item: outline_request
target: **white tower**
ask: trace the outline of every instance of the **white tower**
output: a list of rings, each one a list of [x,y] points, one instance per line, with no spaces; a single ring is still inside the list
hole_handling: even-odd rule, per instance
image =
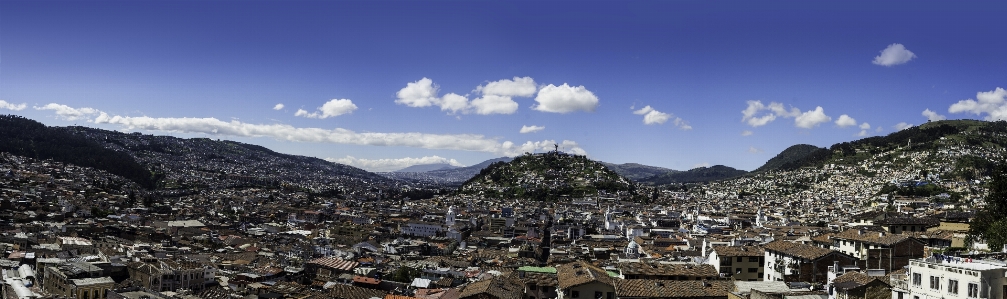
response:
[[[446,224],[448,227],[453,226],[455,223],[455,217],[457,213],[454,206],[453,205],[449,207],[449,208],[446,215],[445,214]]]
[[[756,216],[756,221],[755,226],[758,227],[763,227],[763,222],[765,218],[763,217],[765,217],[762,210],[760,209],[759,209]]]

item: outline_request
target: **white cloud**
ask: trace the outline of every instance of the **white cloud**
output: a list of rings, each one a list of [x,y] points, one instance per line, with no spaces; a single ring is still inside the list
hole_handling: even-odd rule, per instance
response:
[[[792,107],[790,109],[786,109],[783,103],[771,102],[768,106],[757,100],[747,101],[748,106],[742,111],[743,115],[742,121],[746,122],[753,127],[757,127],[765,125],[773,121],[778,117],[790,118],[799,116],[801,113],[799,109]],[[756,116],[763,111],[769,111],[761,116]]]
[[[521,134],[538,132],[543,130],[546,128],[543,126],[538,126],[534,125],[530,126],[524,125],[520,130]]]
[[[598,105],[599,101],[598,97],[592,92],[588,90],[583,86],[578,86],[574,87],[564,83],[563,85],[557,86],[550,84],[543,87],[538,91],[538,95],[533,99],[538,103],[531,108],[543,112],[566,113],[578,111],[593,112]]]
[[[831,117],[824,114],[824,110],[821,106],[817,106],[815,110],[810,110],[801,114],[795,118],[795,125],[800,128],[810,129],[817,126],[822,123],[831,121]]]
[[[510,96],[504,96],[488,94],[476,99],[471,102],[471,106],[476,114],[484,115],[495,114],[512,114],[518,110],[518,103],[512,100]]]
[[[902,44],[895,43],[882,50],[880,55],[875,57],[873,61],[873,64],[884,66],[892,66],[906,63],[912,59],[917,57],[914,53],[906,49]]]
[[[465,113],[469,106],[468,99],[464,96],[453,93],[449,93],[442,97],[439,103],[442,111],[449,111],[452,113]]]
[[[305,110],[299,108],[295,115],[309,118],[315,118],[324,119],[329,117],[333,117],[345,114],[351,113],[358,108],[350,99],[333,99],[325,103],[314,112],[309,113]]]
[[[764,150],[757,148],[753,146],[750,146],[750,148],[748,150],[749,153],[757,154],[759,153],[763,153],[764,151]]]
[[[283,141],[378,146],[391,146],[488,152],[499,155],[514,156],[538,150],[552,150],[552,145],[558,142],[552,140],[546,140],[535,142],[529,141],[519,145],[510,141],[502,141],[477,134],[437,134],[413,132],[393,133],[366,132],[360,133],[341,128],[332,129],[295,127],[287,124],[257,124],[245,123],[237,120],[223,121],[216,118],[158,118],[145,116],[135,117],[111,115],[92,108],[75,108],[54,103],[41,107],[34,107],[38,110],[54,110],[59,117],[76,119],[88,115],[99,114],[91,121],[101,124],[121,125],[125,131],[138,130],[204,134],[218,136],[251,137],[266,137]],[[588,154],[574,141],[564,140],[560,143],[562,151],[582,155]]]
[[[2,100],[0,100],[0,108],[5,109],[16,111],[24,110],[27,106],[25,103],[17,104],[10,103],[6,101]]]
[[[694,164],[691,169],[699,168],[704,167],[708,167],[711,165],[707,162],[703,162],[695,164]]]
[[[285,106],[284,104],[280,103],[276,104],[273,108],[273,110],[280,110],[284,108]]]
[[[900,131],[905,129],[913,127],[915,125],[904,122],[897,123],[894,127],[896,131]]]
[[[343,158],[324,158],[330,162],[339,163],[361,168],[368,171],[377,172],[387,172],[399,170],[414,165],[437,164],[448,164],[453,166],[462,167],[466,166],[454,159],[450,159],[437,156],[426,156],[419,158],[408,157],[395,159],[366,159],[356,158],[349,155]]]
[[[676,126],[683,130],[690,130],[693,128],[684,120],[671,114],[658,111],[648,105],[640,109],[633,112],[635,114],[644,116],[643,120],[644,124],[649,125],[662,124],[668,121],[669,119],[673,119],[672,123]]]
[[[632,112],[637,115],[644,115],[643,122],[648,125],[661,124],[665,123],[671,116],[671,114],[661,112],[654,109],[648,105],[641,109]]]
[[[396,103],[406,105],[410,107],[418,107],[439,106],[442,111],[447,111],[451,114],[469,114],[473,113],[482,115],[497,114],[513,114],[518,110],[519,104],[512,99],[513,96],[530,96],[534,94],[535,84],[531,77],[515,77],[514,80],[503,80],[491,82],[484,86],[479,86],[476,91],[482,93],[482,97],[469,101],[468,97],[454,93],[449,93],[441,97],[437,95],[439,88],[431,79],[426,78],[410,83],[398,92]]]
[[[488,83],[484,86],[477,87],[475,91],[485,95],[495,95],[513,97],[530,97],[536,94],[537,88],[535,81],[530,77],[518,77],[514,76],[513,80],[505,79]]]
[[[749,130],[746,130],[741,133],[741,136],[750,136],[754,134],[754,132]]]
[[[407,83],[407,86],[398,91],[396,95],[397,99],[394,103],[403,104],[412,107],[426,107],[437,104],[441,101],[437,96],[438,88],[431,79],[425,77],[415,82]]]
[[[96,109],[87,107],[79,108],[73,108],[65,105],[54,103],[50,103],[41,107],[35,106],[34,109],[39,110],[54,110],[58,118],[72,121],[89,117],[93,115],[97,115],[102,113],[101,111]]]
[[[860,124],[859,128],[863,130],[866,130],[871,128],[871,125],[869,123],[865,122]]]
[[[837,119],[835,123],[840,127],[846,127],[858,125],[855,119],[845,114],[843,114]]]
[[[990,121],[1007,120],[1007,90],[998,87],[994,90],[986,92],[977,92],[976,100],[972,99],[962,100],[950,106],[948,110],[951,113],[971,113],[977,115],[986,114],[985,120]]]
[[[857,136],[862,137],[864,137],[868,135],[868,130],[864,129],[862,129],[857,135]]]
[[[545,140],[537,142],[528,141],[521,145],[517,145],[509,141],[503,142],[502,146],[504,155],[511,156],[520,155],[524,153],[532,153],[538,151],[551,151],[555,149],[553,145],[559,145],[559,150],[565,152],[578,155],[588,155],[576,142],[568,140],[564,140],[558,143],[553,140]]]
[[[922,113],[923,116],[927,117],[928,121],[936,121],[945,120],[947,116],[941,115],[939,114],[934,111],[928,110],[930,109],[925,109]]]

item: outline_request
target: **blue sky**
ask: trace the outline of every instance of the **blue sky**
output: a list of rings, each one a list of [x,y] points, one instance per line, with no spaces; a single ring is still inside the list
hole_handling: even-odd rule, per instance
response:
[[[557,142],[563,150],[614,163],[633,162],[682,170],[701,165],[726,165],[750,171],[790,145],[805,143],[821,146],[894,132],[901,127],[941,118],[1007,119],[1007,42],[1002,19],[1007,3],[874,2],[702,2],[444,1],[295,2],[283,1],[136,1],[106,2],[2,1],[0,11],[0,112],[22,115],[50,125],[83,125],[115,130],[187,137],[210,137],[259,144],[281,152],[325,158],[375,171],[387,171],[418,163],[445,162],[466,166],[504,155],[549,150]]]

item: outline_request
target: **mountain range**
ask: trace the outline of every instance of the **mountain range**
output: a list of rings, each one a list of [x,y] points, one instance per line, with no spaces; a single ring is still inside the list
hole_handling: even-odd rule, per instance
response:
[[[468,167],[457,167],[446,164],[415,165],[393,172],[375,174],[358,168],[309,157],[278,153],[260,146],[237,142],[195,138],[188,139],[111,131],[84,127],[49,127],[35,121],[18,116],[0,116],[0,151],[38,159],[49,159],[99,169],[121,176],[149,189],[170,189],[203,188],[219,185],[256,184],[270,186],[281,186],[319,192],[362,192],[361,187],[408,185],[444,187],[461,187],[479,177],[484,177],[487,167],[504,165],[516,159],[507,157],[492,159]],[[994,155],[985,152],[1003,149],[1007,142],[1007,122],[991,122],[968,120],[931,122],[886,135],[839,143],[827,148],[804,144],[792,145],[752,172],[719,165],[681,171],[633,163],[617,164],[593,161],[587,162],[584,157],[568,161],[614,177],[609,182],[622,181],[656,185],[707,182],[824,165],[849,165],[877,158],[872,156],[899,148],[920,152],[931,152],[960,147],[968,153],[954,152],[945,154],[956,157],[953,174],[965,178],[980,177],[992,169]],[[562,169],[570,165],[542,162]],[[531,161],[532,157],[525,157],[524,163]]]

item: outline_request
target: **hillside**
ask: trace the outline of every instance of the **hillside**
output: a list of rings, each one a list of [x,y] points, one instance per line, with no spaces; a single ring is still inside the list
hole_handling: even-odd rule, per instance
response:
[[[767,171],[774,170],[786,167],[789,168],[793,168],[793,163],[800,161],[811,155],[817,151],[826,149],[811,145],[805,144],[798,144],[787,148],[779,154],[767,161],[764,165],[753,171],[753,173],[759,173]]]
[[[714,181],[728,179],[742,176],[748,173],[747,171],[735,169],[724,165],[716,165],[709,167],[701,167],[692,169],[687,171],[673,172],[657,175],[642,180],[640,182],[655,185],[661,185],[681,183],[693,183]]]
[[[154,183],[158,189],[183,190],[196,190],[206,188],[221,188],[252,185],[270,187],[285,187],[332,194],[362,192],[370,188],[394,184],[390,179],[357,168],[330,162],[316,158],[278,153],[261,146],[231,141],[212,140],[207,138],[196,138],[186,139],[167,136],[158,136],[135,133],[125,133],[77,126],[73,127],[51,127],[51,129],[76,140],[86,140],[109,153],[130,159],[144,166],[146,173],[153,173],[157,179]],[[94,154],[87,157],[101,157]]]
[[[835,144],[827,149],[818,149],[804,157],[781,165],[778,169],[749,175],[742,179],[723,181],[708,188],[705,192],[722,196],[752,195],[779,196],[800,199],[819,198],[825,200],[840,197],[857,198],[866,202],[877,202],[892,195],[928,197],[940,195],[935,202],[948,203],[970,202],[984,193],[985,183],[995,164],[1007,158],[1007,121],[990,122],[971,120],[951,120],[930,122],[886,135]]]
[[[2,115],[0,119],[0,152],[7,152],[15,155],[42,160],[50,159],[56,161],[103,170],[125,178],[147,188],[155,188],[157,178],[143,165],[126,153],[105,148],[99,143],[88,138],[70,133],[58,127],[49,127],[36,121],[19,116],[9,115]]]
[[[635,163],[613,164],[615,163],[600,162],[610,169],[620,175],[636,182],[658,175],[669,173],[680,172],[671,169],[660,167],[651,166]]]
[[[582,156],[551,152],[542,154],[526,154],[515,158],[509,162],[497,162],[484,169],[461,186],[458,193],[468,195],[478,195],[490,198],[505,198],[547,200],[558,200],[566,198],[577,198],[599,196],[635,196],[636,189],[632,182],[609,169],[605,165]]]

